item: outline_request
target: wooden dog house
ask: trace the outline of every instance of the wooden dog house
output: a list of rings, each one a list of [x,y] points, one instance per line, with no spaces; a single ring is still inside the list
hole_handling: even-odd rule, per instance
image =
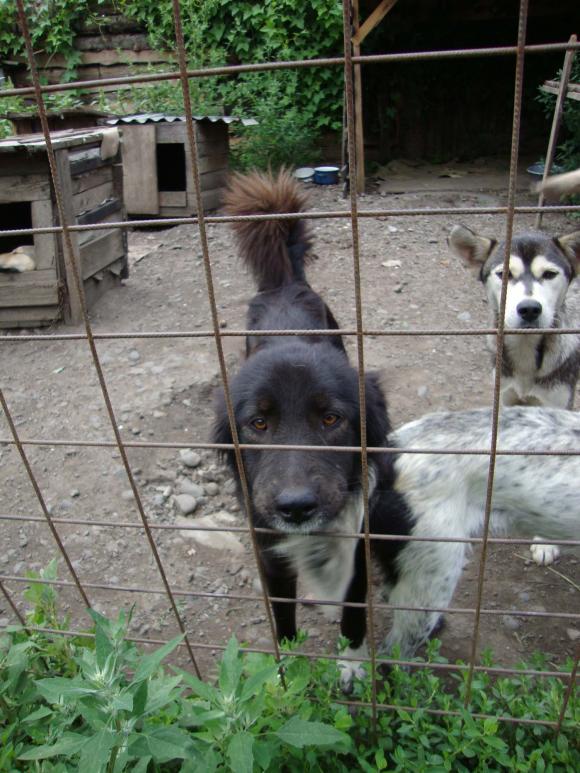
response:
[[[165,114],[142,114],[110,119],[107,125],[120,125],[122,129],[125,206],[129,214],[134,216],[181,217],[196,214],[195,192],[191,159],[185,117]],[[228,170],[229,134],[228,125],[241,120],[244,126],[257,124],[254,119],[242,119],[226,116],[194,116],[199,156],[202,196],[204,211],[219,208]]]
[[[63,318],[74,325],[81,320],[81,309],[71,273],[65,263],[62,234],[58,233],[33,234],[0,236],[0,255],[5,256],[17,248],[32,247],[34,269],[18,273],[0,273],[0,327],[26,327],[46,325]],[[90,224],[124,219],[120,146],[116,129],[100,129],[59,132],[52,135],[52,139],[66,216],[69,224]],[[0,231],[51,227],[59,224],[54,188],[51,178],[45,141],[42,135],[25,135],[0,141]],[[88,307],[103,293],[128,275],[127,237],[124,229],[112,229],[71,232],[74,256],[83,279]]]

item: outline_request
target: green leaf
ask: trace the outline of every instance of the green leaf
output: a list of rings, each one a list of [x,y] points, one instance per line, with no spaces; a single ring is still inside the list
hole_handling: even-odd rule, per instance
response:
[[[115,711],[127,711],[131,712],[133,709],[133,696],[128,693],[122,693],[114,697],[111,703],[111,708]]]
[[[232,636],[229,641],[221,660],[219,678],[219,686],[223,693],[227,696],[233,695],[238,685],[243,669],[243,664],[239,656],[239,647],[236,637]]]
[[[233,736],[228,746],[227,754],[229,759],[232,770],[238,773],[252,773],[253,769],[253,750],[254,738],[250,733],[242,731]]]
[[[133,695],[133,712],[134,716],[139,716],[143,715],[147,701],[149,684],[147,680],[143,680],[137,687]]]
[[[255,762],[262,770],[267,771],[271,769],[271,764],[272,760],[277,753],[280,745],[279,739],[272,738],[267,740],[261,738],[253,745],[253,753]]]
[[[32,723],[51,715],[54,713],[51,709],[45,706],[43,706],[38,709],[30,714],[26,717],[20,720],[20,722],[25,723]]]
[[[215,704],[218,703],[219,695],[218,690],[209,684],[200,680],[193,675],[180,669],[173,669],[181,675],[185,683],[193,692],[197,696],[207,701]]]
[[[385,770],[388,764],[385,758],[383,749],[379,749],[375,753],[375,763],[378,771]]]
[[[62,677],[56,677],[54,678],[48,678],[36,681],[35,683],[39,691],[49,702],[58,703],[61,698],[65,699],[73,699],[95,694],[99,691],[81,680],[69,679]]]
[[[328,746],[338,744],[345,744],[348,748],[351,744],[351,740],[349,736],[331,726],[320,722],[303,720],[297,717],[293,717],[282,727],[274,734],[283,742],[296,748],[303,748],[310,745],[323,746]]]
[[[193,742],[190,735],[176,727],[160,727],[158,728],[148,728],[139,734],[135,733],[129,737],[129,751],[131,755],[139,757],[149,755],[157,762],[161,763],[176,759],[186,759],[193,751]]]
[[[109,729],[103,728],[89,738],[87,742],[82,748],[79,761],[79,771],[83,771],[83,773],[100,773],[104,765],[109,761],[112,748],[116,745],[120,745],[123,740],[123,736],[119,733],[113,733]]]
[[[277,677],[279,668],[278,664],[273,664],[259,671],[251,676],[244,682],[240,695],[240,700],[244,701],[260,693],[267,682]]]
[[[151,760],[151,756],[145,756],[140,758],[136,765],[131,769],[131,773],[147,773],[149,764]]]
[[[141,658],[133,678],[133,684],[147,678],[155,673],[159,668],[162,662],[180,643],[183,639],[185,635],[180,635],[164,645],[154,652]]]
[[[114,648],[112,643],[108,637],[102,625],[97,622],[95,633],[95,647],[97,663],[100,669],[104,667],[108,657],[113,652]]]
[[[70,756],[78,753],[90,739],[86,736],[74,733],[66,733],[63,738],[52,745],[44,745],[31,748],[27,751],[19,756],[18,759],[25,760],[35,760],[46,759],[60,755]]]

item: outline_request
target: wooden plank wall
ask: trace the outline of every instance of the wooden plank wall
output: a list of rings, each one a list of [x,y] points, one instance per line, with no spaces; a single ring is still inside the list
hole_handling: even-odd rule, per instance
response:
[[[61,237],[53,234],[35,234],[34,239],[37,269],[23,274],[0,274],[0,327],[32,327],[49,324],[62,316],[63,307],[67,321],[77,324],[81,318],[80,302],[76,297],[70,266],[66,260]],[[66,214],[69,222],[95,222],[123,220],[125,216],[123,202],[121,156],[103,161],[100,157],[99,147],[84,146],[80,149],[60,150],[56,153]],[[86,299],[89,306],[104,292],[128,275],[126,232],[120,228],[72,233],[73,252],[83,278]],[[15,157],[3,155],[0,165],[0,203],[29,202],[33,227],[48,227],[59,224],[54,194],[47,166],[36,156],[19,155]]]

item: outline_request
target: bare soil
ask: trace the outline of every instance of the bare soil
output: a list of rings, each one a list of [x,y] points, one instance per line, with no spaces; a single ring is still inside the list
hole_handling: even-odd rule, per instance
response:
[[[86,341],[50,341],[50,332],[69,333],[76,330],[59,326],[45,332],[47,341],[1,343],[2,385],[21,438],[47,441],[46,445],[26,445],[26,452],[62,539],[94,607],[108,614],[134,603],[132,630],[139,638],[168,639],[178,632],[119,457],[116,448],[50,444],[55,440],[113,441],[112,434]],[[130,449],[129,456],[149,521],[159,527],[153,534],[171,585],[183,593],[202,592],[204,596],[176,596],[203,673],[207,673],[231,633],[251,645],[268,646],[270,633],[261,601],[223,598],[222,593],[256,597],[261,592],[248,537],[188,531],[177,526],[204,524],[243,526],[243,520],[227,475],[211,452],[201,451],[197,468],[183,466],[178,448]],[[447,252],[446,239],[454,217],[403,216],[360,219],[361,273],[365,325],[370,329],[473,328],[488,324],[482,286]],[[212,417],[212,393],[220,378],[212,339],[159,337],[152,339],[99,340],[98,348],[119,426],[126,441],[173,442],[186,449],[191,442],[208,440]],[[579,612],[580,565],[573,555],[565,555],[550,569],[530,564],[527,547],[490,547],[485,573],[484,607],[505,610],[502,616],[483,615],[479,649],[491,646],[499,663],[511,666],[538,649],[551,653],[555,664],[572,654],[579,620],[522,616],[519,612]],[[123,287],[107,293],[90,313],[94,332],[208,330],[211,324],[198,235],[192,226],[161,230],[146,230],[129,233],[131,275]],[[394,426],[435,410],[457,410],[491,405],[492,391],[489,360],[481,337],[370,337],[365,340],[366,368],[382,371]],[[375,183],[359,201],[360,209],[505,205],[506,165],[482,163],[444,168],[445,177],[414,165],[412,175],[393,167],[391,177]],[[37,522],[1,520],[0,574],[5,578],[23,577],[28,569],[38,570],[59,554],[15,446],[0,444],[1,515],[37,517]],[[337,219],[313,222],[317,260],[308,275],[313,287],[323,295],[344,328],[355,326],[350,222]],[[220,317],[225,331],[244,327],[245,310],[254,288],[238,263],[231,235],[226,225],[209,225],[208,234]],[[472,614],[449,614],[441,635],[444,655],[467,659],[471,648]],[[298,610],[300,624],[310,631],[308,650],[334,653],[337,629],[311,607]],[[475,550],[452,604],[460,609],[474,606],[479,552]],[[66,586],[60,590],[62,610],[70,613],[72,628],[89,624],[76,589]],[[348,208],[338,185],[314,190],[313,207],[330,210]],[[182,515],[174,498],[189,482],[205,487],[194,513]],[[484,215],[463,217],[465,223],[489,235],[501,236],[505,228],[503,216]],[[545,217],[544,228],[557,235],[579,227],[559,214]],[[242,351],[243,338],[225,338],[230,372],[235,372]],[[7,578],[5,583],[24,611],[23,584]],[[535,203],[523,177],[517,203]],[[0,625],[12,621],[11,609],[0,596]],[[387,632],[388,613],[378,612],[377,637]],[[533,215],[517,217],[516,229],[533,226]],[[0,417],[0,439],[9,438],[8,425]],[[571,302],[580,306],[578,286],[570,290]],[[59,577],[71,581],[61,556]],[[149,591],[99,589],[102,584]],[[356,361],[355,340],[349,339],[350,356]],[[87,526],[67,522],[86,519]],[[95,520],[111,526],[90,526]]]

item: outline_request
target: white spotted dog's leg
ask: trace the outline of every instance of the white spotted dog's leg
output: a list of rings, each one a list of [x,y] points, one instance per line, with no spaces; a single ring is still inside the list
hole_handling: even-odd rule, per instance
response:
[[[559,546],[542,543],[542,538],[536,535],[533,541],[537,543],[530,546],[530,552],[535,563],[540,566],[547,566],[555,562],[560,557],[560,551]]]
[[[361,679],[365,677],[366,673],[363,661],[358,659],[368,658],[369,654],[366,639],[358,648],[347,647],[340,655],[349,660],[339,660],[338,665],[340,672],[340,683],[342,691],[348,694],[352,692],[354,679]]]
[[[399,578],[389,597],[389,603],[407,607],[432,607],[444,609],[449,605],[463,567],[466,544],[443,542],[423,543],[417,542],[408,544],[398,556]],[[425,643],[440,619],[441,611],[422,611],[394,610],[393,625],[381,648],[387,655],[392,653],[394,647],[399,646],[401,658],[412,657],[419,646]]]

